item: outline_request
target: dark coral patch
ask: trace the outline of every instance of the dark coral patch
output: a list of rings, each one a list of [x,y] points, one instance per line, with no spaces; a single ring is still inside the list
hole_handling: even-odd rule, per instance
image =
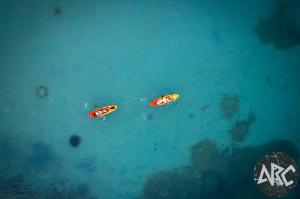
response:
[[[158,142],[155,142],[155,144],[153,150],[156,151],[157,151],[158,147]]]
[[[267,16],[261,18],[258,22],[254,30],[262,43],[264,44],[268,43],[272,43],[275,48],[282,49],[286,49],[294,47],[300,44],[300,22],[299,18],[300,6],[300,1],[296,0],[278,0],[275,4],[273,8],[271,13]]]
[[[85,158],[81,160],[75,164],[75,167],[80,170],[87,173],[92,173],[96,171],[97,169],[97,159],[94,157],[90,157],[92,158]]]
[[[200,111],[204,112],[208,110],[207,109],[211,106],[211,103],[204,105],[201,107],[200,106]]]
[[[201,189],[200,179],[199,181],[198,178],[191,169],[183,167],[183,168],[176,169],[169,171],[165,171],[159,172],[151,176],[146,183],[143,190],[143,198],[148,199],[176,199],[185,198],[194,199],[193,195],[198,197]]]
[[[153,120],[154,118],[154,116],[152,114],[148,113],[146,115],[146,119],[149,120]]]
[[[80,145],[81,141],[81,140],[80,136],[76,135],[72,135],[69,140],[70,145],[73,147],[78,147]]]
[[[89,187],[85,184],[81,184],[76,187],[73,186],[68,188],[60,186],[54,183],[50,184],[46,187],[41,186],[37,183],[28,182],[24,179],[22,174],[18,175],[10,178],[11,179],[2,180],[0,179],[0,198],[21,199],[27,199],[31,198],[38,199],[76,199],[96,199],[96,197],[91,196]]]
[[[279,140],[274,140],[267,143],[261,146],[260,149],[261,150],[260,153],[262,154],[266,154],[271,152],[278,151],[283,152],[288,154],[292,157],[298,162],[299,160],[299,151],[298,151],[296,146],[291,142],[287,140],[281,139],[277,139]]]
[[[216,173],[208,172],[200,175],[191,168],[186,166],[184,166],[179,168],[168,171],[162,171],[155,174],[150,177],[145,184],[142,194],[143,194],[143,199],[201,199],[199,198],[208,199],[217,199],[218,194],[222,189],[222,185],[223,183],[220,175]]]
[[[231,136],[231,139],[235,142],[240,142],[244,141],[249,132],[250,128],[252,124],[255,120],[255,115],[251,113],[252,114],[249,114],[247,118],[243,120],[237,121],[234,126],[233,125],[229,131]]]
[[[57,160],[57,156],[55,152],[47,145],[41,142],[37,142],[39,143],[35,143],[32,147],[32,154],[28,159],[28,164],[29,162],[31,166],[35,168],[39,168],[43,169],[47,167],[51,164],[55,162]]]
[[[149,113],[143,113],[142,116],[144,120],[146,120],[150,121],[154,119],[154,118],[153,114]]]
[[[220,150],[218,148],[215,142],[211,140],[203,140],[195,144],[192,148],[191,155],[191,159],[193,167],[198,171],[202,172],[213,171],[217,171],[225,167],[226,163],[226,158],[225,160],[226,155]]]
[[[57,6],[53,8],[53,14],[54,16],[58,16],[62,14],[62,10],[61,7]]]
[[[287,140],[275,140],[262,145],[256,146],[243,147],[241,148],[235,147],[231,149],[231,154],[227,153],[223,158],[225,158],[227,163],[223,167],[219,167],[218,170],[200,170],[195,167],[180,167],[180,168],[167,171],[161,171],[154,174],[146,181],[140,198],[147,199],[181,199],[185,198],[192,199],[210,199],[229,198],[233,199],[248,198],[262,199],[267,198],[254,186],[253,175],[253,169],[256,163],[259,159],[270,151],[281,151],[287,153],[297,161],[299,160],[299,154],[295,145]],[[212,156],[216,153],[218,158],[222,152],[216,152],[216,145],[213,141],[202,141],[195,145],[197,149],[200,148],[200,153],[195,153],[200,156],[205,155],[202,151],[213,151],[207,154]],[[289,199],[299,199],[300,189],[296,189],[294,192],[289,194]],[[214,160],[217,165],[219,160]],[[209,166],[205,168],[215,168],[210,166]],[[207,161],[213,162],[213,159]]]
[[[196,116],[192,113],[188,113],[188,117],[191,119],[192,119]]]
[[[271,79],[267,76],[266,78],[265,76],[265,81],[269,88],[270,86],[270,89],[273,85]]]
[[[240,105],[240,97],[237,95],[227,95],[227,94],[223,96],[219,105],[220,110],[223,118],[228,119],[226,120],[231,120],[232,118],[236,113],[239,109]]]

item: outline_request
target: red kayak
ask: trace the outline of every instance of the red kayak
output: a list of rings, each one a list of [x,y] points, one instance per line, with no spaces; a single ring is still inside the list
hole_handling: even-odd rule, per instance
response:
[[[176,100],[181,96],[178,94],[168,94],[170,95],[166,95],[158,98],[152,101],[149,105],[152,106],[161,106],[167,104]]]
[[[118,107],[115,105],[108,105],[110,106],[100,107],[102,108],[97,108],[91,112],[89,113],[89,117],[92,118],[100,117],[104,117],[104,116],[109,114],[115,111]]]

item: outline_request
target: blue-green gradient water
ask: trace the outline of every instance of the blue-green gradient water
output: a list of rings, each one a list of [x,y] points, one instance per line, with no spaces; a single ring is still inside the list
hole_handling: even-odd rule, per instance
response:
[[[205,198],[267,198],[257,188],[253,180],[253,169],[257,160],[268,152],[266,145],[275,139],[280,143],[273,147],[280,152],[290,148],[289,154],[296,160],[300,142],[300,41],[300,6],[298,0],[255,0],[249,1],[193,0],[129,0],[125,1],[33,0],[20,1],[14,0],[1,0],[0,7],[0,198],[79,198],[122,199]],[[96,106],[103,106],[115,103],[120,108],[104,120],[88,118],[88,114]],[[151,100],[169,93],[177,93],[181,95],[178,101],[164,107],[148,107]],[[72,147],[69,142],[70,135],[79,135],[82,142],[76,147]],[[207,152],[193,156],[193,147],[201,143]],[[37,89],[40,85],[46,87],[48,96],[37,97]],[[216,153],[227,154],[223,156],[227,163],[218,167],[219,159]],[[296,199],[299,195],[299,187],[288,196]],[[234,159],[231,155],[236,150],[240,159]],[[208,173],[213,173],[213,177],[203,178]],[[241,172],[241,167],[250,169]],[[255,160],[247,162],[250,156]]]

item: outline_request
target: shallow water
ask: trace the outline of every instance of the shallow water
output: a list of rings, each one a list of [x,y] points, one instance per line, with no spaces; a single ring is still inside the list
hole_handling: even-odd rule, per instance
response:
[[[252,1],[247,2],[232,0],[224,2],[220,0],[206,1],[93,1],[31,1],[2,0],[0,4],[0,63],[1,67],[0,80],[0,186],[4,197],[28,197],[30,191],[35,193],[37,198],[50,197],[62,198],[79,196],[113,199],[153,198],[143,192],[147,180],[153,175],[162,171],[171,171],[191,164],[191,149],[197,143],[207,139],[213,139],[220,149],[239,147],[242,154],[248,152],[243,146],[259,146],[269,141],[280,139],[290,140],[297,148],[300,142],[299,130],[300,108],[300,51],[297,35],[300,29],[299,14],[284,15],[284,20],[290,20],[293,25],[293,38],[287,41],[288,35],[275,24],[274,32],[266,32],[267,28],[259,23],[263,17],[277,16],[272,8],[277,5],[277,1]],[[120,108],[104,120],[90,119],[87,114],[96,106],[117,104]],[[163,107],[155,108],[147,106],[149,102],[159,96],[173,92],[180,93],[181,97],[176,103]],[[247,127],[238,143],[231,138],[230,130],[240,121],[244,120],[252,113],[256,118]],[[239,103],[233,103],[230,119],[223,117],[222,100],[227,96],[238,96]],[[80,135],[81,141],[77,147],[72,147],[69,142],[71,135]],[[47,95],[41,97],[37,95],[37,89],[42,86],[47,88]],[[296,0],[287,3],[300,10]],[[229,198],[234,198],[231,194],[224,195]],[[273,36],[277,34],[286,35],[282,37]]]

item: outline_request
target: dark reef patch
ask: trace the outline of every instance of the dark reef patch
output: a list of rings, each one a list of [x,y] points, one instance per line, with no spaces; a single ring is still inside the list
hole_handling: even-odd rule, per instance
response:
[[[207,109],[211,106],[210,102],[209,104],[203,105],[204,106],[200,107],[200,111],[204,112],[208,110]]]
[[[24,180],[22,175],[16,175],[18,176],[14,176],[9,179],[5,181],[5,186],[10,189],[14,190],[14,192],[21,194],[24,192],[23,183],[24,185]],[[1,190],[0,193],[1,195]]]
[[[62,14],[62,10],[61,7],[57,6],[53,8],[53,14],[54,16],[58,16]]]
[[[146,183],[143,189],[143,198],[148,199],[179,199],[184,198],[195,199],[197,198],[192,196],[199,196],[201,188],[200,180],[198,178],[194,173],[192,169],[183,167],[183,168],[176,169],[169,171],[165,171],[159,172],[151,176]]]
[[[267,143],[263,145],[258,149],[262,151],[259,152],[262,153],[266,154],[271,152],[278,151],[283,152],[288,154],[292,157],[298,162],[299,160],[299,155],[300,155],[298,151],[296,146],[291,142],[287,140],[281,139],[277,139],[279,140],[274,140]]]
[[[90,157],[92,158],[86,158],[81,160],[75,164],[75,167],[80,170],[86,173],[91,173],[96,172],[97,168],[97,159],[94,157]]]
[[[272,88],[273,86],[271,79],[267,76],[265,77],[265,81],[268,86],[268,87]]]
[[[149,120],[153,120],[154,118],[154,116],[152,114],[148,113],[146,115],[146,119]]]
[[[235,115],[238,110],[239,112],[240,102],[240,96],[236,95],[229,95],[225,94],[222,98],[220,103],[219,106],[223,119],[224,118],[228,120],[231,120],[234,115]]]
[[[80,145],[81,141],[81,140],[80,136],[76,135],[72,135],[69,139],[69,142],[72,147],[78,147]]]
[[[90,196],[90,191],[88,186],[84,184],[81,184],[76,187],[71,187],[67,189],[60,186],[50,185],[45,190],[36,184],[29,183],[25,181],[22,174],[21,174],[6,180],[0,179],[0,198],[19,199],[96,199],[96,197]]]
[[[14,161],[15,157],[16,159],[16,154],[18,153],[13,146],[13,143],[8,139],[2,136],[0,140],[0,172],[9,169],[11,165]],[[1,135],[1,131],[0,133]]]
[[[36,95],[39,97],[46,97],[48,95],[48,91],[47,87],[43,86],[38,86],[40,87],[37,87],[36,91]]]
[[[31,167],[36,168],[44,169],[48,167],[51,164],[57,161],[57,154],[47,145],[41,142],[36,142],[38,143],[33,144],[32,149],[32,155],[27,159],[27,163],[29,163]]]
[[[294,47],[300,44],[300,19],[299,15],[300,11],[300,1],[296,0],[277,0],[271,12],[268,16],[262,17],[258,22],[254,30],[260,40],[263,44],[272,43],[275,48],[282,49],[286,49]]]
[[[192,113],[188,113],[188,117],[191,119],[192,119],[196,116]]]
[[[150,121],[154,119],[154,115],[150,113],[143,113],[142,116],[143,119],[146,120]]]
[[[223,168],[226,164],[225,154],[221,151],[218,149],[217,145],[214,141],[210,140],[204,140],[199,142],[192,147],[191,153],[191,157],[192,165],[197,171],[202,172],[213,171],[217,171]]]
[[[86,184],[79,184],[77,187],[77,192],[80,194],[84,194],[82,195],[87,194],[90,192],[90,189],[88,185]]]
[[[196,151],[197,153],[194,152],[194,156],[214,156],[218,158],[206,159],[212,163],[203,168],[213,168],[211,169],[199,169],[197,164],[193,163],[191,167],[187,166],[167,171],[161,171],[154,174],[146,181],[142,193],[141,199],[187,199],[216,199],[223,198],[238,199],[242,198],[249,199],[261,199],[268,198],[255,186],[253,178],[253,170],[258,160],[266,154],[272,151],[279,151],[287,153],[298,162],[299,160],[299,154],[295,145],[289,141],[285,140],[275,140],[258,146],[236,147],[232,148],[230,153],[226,152],[224,156],[226,164],[221,164],[221,167],[216,167],[212,165],[213,161],[218,165],[218,159],[223,152],[218,151],[216,145],[213,141],[208,140],[204,141],[201,141],[194,146],[195,149],[200,148],[200,152]],[[298,186],[295,191],[289,194],[286,198],[293,199],[299,198],[300,190]],[[205,154],[201,151],[210,151],[209,153]],[[197,161],[199,157],[195,158]]]
[[[218,195],[217,193],[223,189],[222,180],[220,175],[215,173],[209,172],[204,173],[206,174],[201,175],[193,170],[192,168],[186,167],[182,167],[177,169],[166,171],[159,172],[151,176],[146,183],[143,189],[143,195],[140,199],[198,199],[202,198],[217,199]]]
[[[45,193],[45,199],[83,199],[96,199],[96,197],[94,197],[90,196],[90,194],[89,187],[86,185],[81,185],[67,190],[63,190],[55,187],[51,190]],[[82,186],[85,186],[84,190],[82,190]]]
[[[252,113],[250,113],[246,119],[242,120],[236,122],[234,126],[233,125],[229,131],[231,136],[231,139],[235,142],[240,142],[244,141],[249,131],[251,126],[255,120],[255,115]]]
[[[155,142],[155,144],[153,148],[154,151],[157,151],[158,147],[158,142]]]

